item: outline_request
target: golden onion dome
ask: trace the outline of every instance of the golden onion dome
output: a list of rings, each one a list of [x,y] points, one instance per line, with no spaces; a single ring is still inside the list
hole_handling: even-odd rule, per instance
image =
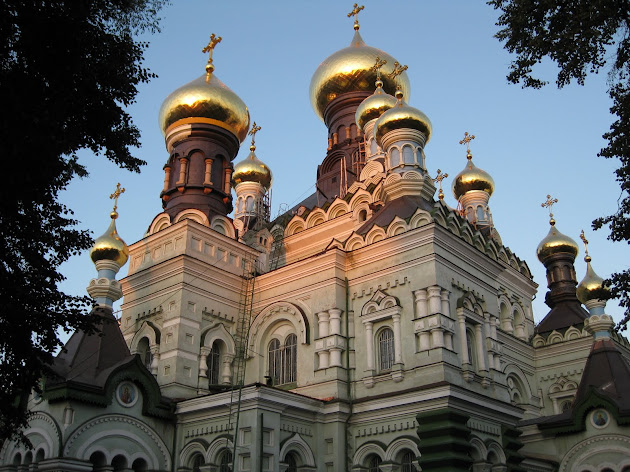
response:
[[[454,195],[457,200],[462,196],[469,191],[476,190],[486,191],[490,196],[494,193],[495,186],[493,178],[485,171],[475,166],[472,160],[472,156],[469,152],[467,155],[468,161],[466,166],[455,178],[452,184],[452,190]]]
[[[537,256],[541,263],[545,264],[545,263],[551,256],[562,253],[566,253],[574,260],[578,253],[579,249],[577,243],[571,238],[563,234],[556,228],[554,219],[552,218],[550,222],[551,227],[548,234],[539,244],[537,248]]]
[[[127,245],[118,234],[116,228],[115,221],[118,216],[118,212],[114,211],[110,214],[112,220],[106,232],[95,240],[94,244],[90,250],[90,257],[94,263],[101,260],[109,260],[117,263],[121,267],[127,262],[129,255],[129,250]]]
[[[382,114],[375,124],[374,129],[374,136],[379,146],[383,148],[381,141],[384,135],[393,130],[398,129],[414,129],[423,132],[426,136],[426,142],[429,141],[432,131],[432,125],[430,120],[422,111],[410,106],[403,100],[404,93],[401,89],[396,91],[397,102],[394,106]]]
[[[596,274],[591,265],[591,259],[588,255],[584,258],[587,264],[587,271],[585,276],[579,284],[577,288],[577,297],[581,303],[586,303],[587,301],[600,299],[604,296],[605,297],[609,292],[609,288],[604,285],[604,280]]]
[[[327,58],[319,65],[312,78],[310,86],[310,98],[312,106],[319,118],[323,120],[324,112],[328,104],[338,96],[344,93],[362,91],[371,91],[378,75],[373,69],[374,64],[377,57],[384,59],[387,63],[382,70],[384,86],[386,91],[393,91],[400,87],[406,97],[410,97],[410,85],[408,77],[405,72],[394,78],[387,77],[394,69],[395,59],[384,51],[366,45],[357,30],[350,45],[350,46],[336,52]]]
[[[217,78],[215,74],[211,74],[209,82],[204,75],[173,91],[163,102],[159,114],[159,125],[164,135],[170,126],[176,123],[182,124],[189,123],[209,123],[223,128],[229,131],[238,138],[239,142],[243,142],[247,134],[250,122],[249,111],[246,105],[236,94]]]
[[[395,106],[397,102],[396,98],[393,96],[384,92],[382,88],[382,81],[377,79],[377,87],[374,93],[363,101],[359,106],[355,114],[355,120],[359,129],[364,130],[365,124],[372,120],[380,117],[384,113]]]
[[[235,165],[233,174],[232,175],[232,186],[234,187],[242,182],[256,182],[260,184],[267,190],[271,187],[273,177],[271,171],[267,165],[256,157],[255,152],[255,147],[253,144],[250,148],[250,153],[248,157]]]

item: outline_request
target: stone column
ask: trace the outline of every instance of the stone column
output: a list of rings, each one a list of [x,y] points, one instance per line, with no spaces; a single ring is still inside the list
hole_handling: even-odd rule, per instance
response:
[[[394,362],[397,364],[402,364],[401,332],[400,321],[401,316],[398,314],[393,314],[392,317],[393,322],[394,344]]]
[[[453,351],[453,336],[451,332],[445,331],[444,334],[444,343],[446,348],[452,351]]]
[[[342,365],[341,357],[342,349],[337,347],[330,349],[330,366],[337,367],[341,367]]]
[[[431,334],[434,348],[439,348],[444,347],[444,334],[442,328],[438,327],[431,330]]]
[[[156,344],[156,345],[150,347],[151,355],[152,355],[151,370],[152,375],[156,376],[157,378],[158,372],[160,356],[159,348],[160,350],[160,345]]]
[[[201,349],[200,357],[199,362],[199,377],[202,377],[207,378],[207,367],[208,369],[207,362],[207,357],[209,353],[210,349],[208,347],[202,346]]]
[[[441,292],[441,296],[442,314],[446,316],[450,316],[450,308],[449,295],[449,291],[447,290],[442,290]]]
[[[224,192],[225,193],[229,195],[230,193],[230,183],[232,171],[232,169],[228,167],[225,170]]]
[[[327,368],[329,367],[329,362],[330,356],[329,351],[325,350],[326,351],[320,351],[318,352],[319,366],[320,369]]]
[[[177,186],[181,186],[185,185],[186,179],[187,166],[187,162],[188,162],[186,158],[180,158],[180,173],[179,178],[176,184]]]
[[[460,329],[460,345],[462,360],[462,364],[470,364],[471,360],[469,359],[468,352],[466,330],[465,315],[462,313],[457,315]]]
[[[332,309],[328,310],[330,317],[330,324],[329,322],[330,329],[329,334],[336,335],[341,335],[341,316],[342,310],[337,308]]]
[[[169,165],[165,165],[164,168],[165,173],[164,186],[163,191],[167,191],[169,187],[170,177],[171,168]]]
[[[364,322],[366,337],[365,342],[366,340],[367,362],[367,366],[368,370],[373,371],[374,369],[374,360],[373,337],[373,324],[370,322]]]
[[[429,310],[430,314],[436,314],[441,313],[442,308],[441,295],[441,289],[439,286],[435,285],[428,288]]]
[[[485,352],[484,348],[484,344],[483,333],[481,324],[475,324],[475,332],[477,340],[477,346],[478,352],[477,356],[479,359],[479,370],[483,371],[487,370],[486,364],[487,364]]]
[[[232,384],[232,363],[235,356],[228,354],[222,356],[221,380],[221,384]]]
[[[414,291],[416,313],[416,317],[419,318],[425,317],[428,314],[427,309],[427,291],[423,289]]]
[[[329,335],[329,322],[330,316],[328,312],[325,311],[318,313],[319,338],[325,337]]]
[[[211,158],[206,158],[205,161],[205,167],[204,184],[207,185],[212,185],[211,176],[211,169],[213,161],[213,159]]]
[[[425,331],[426,332],[421,332],[419,336],[420,344],[420,351],[422,351],[429,350],[431,346],[430,343],[430,333]]]

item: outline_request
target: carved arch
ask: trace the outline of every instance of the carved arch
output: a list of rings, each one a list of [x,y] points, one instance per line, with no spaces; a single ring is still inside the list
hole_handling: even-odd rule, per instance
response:
[[[306,228],[310,228],[323,223],[326,221],[326,215],[322,209],[316,209],[310,213],[306,219]]]
[[[392,223],[388,226],[387,231],[387,236],[390,237],[395,236],[404,232],[408,231],[408,226],[406,222],[402,219],[400,217],[396,216]]]
[[[304,220],[300,217],[296,215],[288,224],[285,231],[286,236],[290,236],[298,233],[304,230],[306,226]]]
[[[399,437],[392,441],[386,449],[384,461],[398,461],[398,457],[402,451],[406,449],[410,450],[414,453],[416,457],[420,456],[420,451],[419,451],[417,442],[413,438],[409,437]]]
[[[212,219],[209,226],[214,230],[230,238],[235,239],[236,235],[235,229],[231,220],[225,216],[219,215],[215,215]]]
[[[226,449],[233,452],[234,446],[231,437],[224,435],[221,437],[219,437],[214,440],[207,449],[206,458],[206,463],[217,464],[219,461],[219,455]]]
[[[487,454],[486,458],[488,462],[491,462],[493,465],[497,464],[490,461],[490,454],[495,454],[498,460],[498,464],[506,464],[506,457],[502,447],[495,441],[489,440],[486,442],[487,448]]]
[[[358,465],[364,465],[368,457],[373,454],[378,455],[381,459],[385,459],[385,452],[382,447],[378,444],[374,442],[369,442],[364,444],[357,449],[354,455],[353,464]]]
[[[281,447],[279,456],[280,460],[283,460],[289,452],[294,452],[299,455],[303,465],[311,467],[315,467],[316,465],[314,455],[309,445],[298,433],[294,433],[294,435],[288,438]]]
[[[170,226],[171,226],[171,220],[168,214],[164,212],[159,214],[155,217],[150,225],[148,230],[148,234],[153,234],[158,232]]]
[[[202,439],[194,439],[187,443],[181,450],[179,455],[179,459],[180,464],[185,465],[190,464],[195,454],[200,454],[206,457],[208,447],[208,443]]]
[[[474,462],[478,462],[485,461],[487,456],[487,450],[486,446],[481,439],[475,436],[470,439],[470,445],[472,446],[471,453],[471,457]]]
[[[386,234],[384,230],[382,228],[375,226],[368,233],[365,238],[366,242],[367,245],[372,244],[383,240],[386,238]]]
[[[205,330],[201,335],[202,339],[203,339],[202,346],[206,347],[211,348],[213,344],[216,340],[220,340],[225,344],[228,354],[233,355],[235,354],[235,347],[234,340],[231,334],[230,334],[222,323],[220,323]]]
[[[358,249],[364,246],[365,244],[363,237],[357,234],[353,234],[346,242],[345,245],[345,249],[346,251],[350,251]]]
[[[263,309],[255,318],[250,328],[249,345],[256,349],[258,348],[258,343],[266,337],[266,333],[270,331],[275,324],[284,321],[290,322],[293,326],[298,339],[301,344],[308,344],[308,337],[309,325],[308,320],[302,310],[297,306],[288,302],[277,302]]]
[[[333,219],[338,217],[344,214],[349,212],[350,210],[348,203],[342,200],[337,199],[330,207],[327,212],[327,219]]]
[[[189,219],[205,226],[210,226],[209,221],[206,215],[199,210],[190,208],[182,211],[177,214],[174,219],[174,224],[179,222],[185,219]]]
[[[430,214],[424,210],[418,209],[411,218],[409,222],[409,228],[415,228],[423,226],[432,223],[432,219]]]
[[[130,349],[131,353],[136,353],[139,341],[144,337],[147,337],[149,340],[149,346],[154,346],[160,343],[161,338],[161,334],[159,330],[156,326],[149,322],[145,320],[142,324],[140,328],[135,334],[130,344]]]

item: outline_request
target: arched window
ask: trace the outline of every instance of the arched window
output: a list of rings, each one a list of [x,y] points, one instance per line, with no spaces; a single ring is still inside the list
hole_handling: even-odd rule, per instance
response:
[[[149,371],[151,370],[152,356],[150,349],[149,339],[146,337],[144,337],[138,342],[137,351],[140,356],[142,361],[145,366]]]
[[[359,211],[358,220],[360,222],[362,222],[366,221],[367,217],[367,210],[363,209]]]
[[[231,450],[226,449],[221,452],[219,459],[219,472],[230,472],[233,460],[233,456]]]
[[[382,461],[382,460],[378,455],[374,454],[370,456],[368,464],[368,471],[371,472],[381,472],[380,465]]]
[[[400,152],[398,148],[394,148],[391,150],[390,157],[390,168],[393,168],[399,166],[401,161],[400,156]]]
[[[290,334],[287,338],[285,342],[284,357],[284,377],[285,375],[284,383],[289,383],[297,381],[297,336],[294,334]]]
[[[391,369],[394,363],[394,338],[393,331],[389,328],[384,328],[379,332],[378,337],[379,368],[382,371]]]
[[[475,340],[474,336],[472,332],[468,330],[466,330],[466,335],[467,347],[469,362],[473,370],[476,366],[475,357],[475,350],[474,348],[475,344]]]
[[[128,463],[126,458],[122,455],[118,455],[113,458],[113,459],[111,464],[113,468],[114,471],[121,471],[128,468],[127,465]]]
[[[370,150],[370,154],[373,155],[377,153],[377,144],[375,140],[374,139],[370,139],[369,143]]]
[[[478,221],[485,221],[486,218],[485,217],[483,208],[481,205],[477,206],[476,215],[477,222]]]
[[[414,467],[413,462],[415,458],[414,454],[410,451],[405,451],[403,455],[402,454],[401,467],[401,472],[415,472],[415,468]]]
[[[192,460],[192,471],[195,472],[200,472],[200,468],[205,464],[204,456],[202,454],[198,453],[196,454],[195,454]]]
[[[270,342],[268,350],[268,358],[269,376],[271,377],[273,385],[280,385],[295,382],[297,381],[297,336],[294,334],[289,334],[285,340],[284,346],[280,342],[276,337]]]
[[[285,462],[288,466],[286,470],[286,472],[297,472],[297,462],[293,454],[289,453],[285,458]]]
[[[138,458],[133,462],[132,466],[132,470],[135,472],[144,472],[148,471],[148,465],[146,461],[142,458]]]
[[[215,385],[219,384],[220,366],[220,348],[219,344],[216,340],[212,345],[212,346],[207,358],[208,372],[209,385]]]
[[[253,196],[248,196],[246,199],[246,211],[253,211],[254,209],[254,200]]]
[[[415,163],[414,153],[412,147],[410,146],[404,146],[403,149],[403,163],[406,165],[414,165]]]

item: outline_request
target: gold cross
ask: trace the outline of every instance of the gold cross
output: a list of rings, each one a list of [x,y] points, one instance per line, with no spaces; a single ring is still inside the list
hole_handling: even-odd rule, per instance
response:
[[[388,62],[385,60],[381,60],[380,57],[376,57],[375,63],[369,71],[373,71],[377,73],[377,81],[381,81],[381,70],[382,66],[386,64]]]
[[[436,178],[433,179],[434,182],[438,183],[439,187],[439,192],[438,196],[440,200],[444,200],[444,196],[442,186],[442,181],[446,178],[448,177],[448,173],[446,173],[442,174],[440,169],[438,169]]]
[[[399,75],[403,72],[408,69],[408,65],[401,66],[399,62],[395,60],[394,65],[394,67],[391,73],[388,74],[388,77],[393,79]]]
[[[257,126],[256,122],[254,122],[251,129],[247,134],[252,136],[252,139],[250,149],[253,150],[255,149],[255,136],[257,132],[261,130],[261,126]]]
[[[580,239],[583,241],[585,250],[585,259],[586,261],[588,257],[589,262],[590,260],[590,258],[588,252],[588,243],[589,243],[585,236],[585,235],[583,228],[580,234]]]
[[[541,207],[545,208],[545,207],[549,209],[549,215],[551,220],[553,220],[552,206],[556,203],[558,203],[558,199],[557,198],[553,198],[548,193],[547,198],[547,199],[543,204],[542,202]]]
[[[476,137],[473,135],[471,135],[467,132],[465,132],[464,137],[463,139],[459,141],[460,146],[461,145],[465,144],[467,148],[467,154],[470,155],[470,142]]]
[[[207,65],[205,67],[207,76],[206,77],[206,81],[208,82],[212,73],[214,70],[213,60],[212,55],[213,57],[213,51],[216,45],[222,41],[222,37],[218,37],[212,32],[209,42],[207,46],[202,49],[202,53],[209,53],[209,57]]]
[[[366,7],[362,6],[359,7],[357,3],[355,3],[352,11],[346,15],[349,18],[353,16],[354,16],[354,31],[358,31],[360,27],[359,28],[358,15],[360,11],[361,11]]]
[[[121,188],[120,183],[117,183],[116,189],[114,193],[112,194],[111,194],[109,198],[114,200],[113,214],[114,213],[116,213],[117,209],[117,205],[118,199],[121,194],[125,192],[125,188]]]

